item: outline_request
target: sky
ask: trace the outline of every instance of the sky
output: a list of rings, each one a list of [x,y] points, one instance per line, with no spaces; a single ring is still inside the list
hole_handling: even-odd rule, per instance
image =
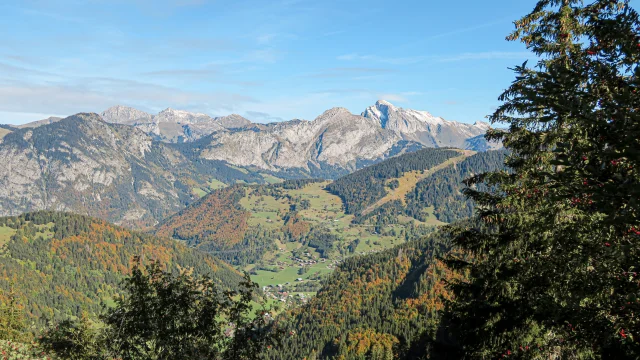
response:
[[[345,107],[357,115],[381,98],[400,107],[423,110],[446,119],[467,122],[482,120],[499,105],[498,96],[515,78],[510,68],[532,57],[522,44],[504,40],[514,27],[512,22],[533,9],[534,0],[445,1],[437,0],[87,0],[2,0],[0,8],[0,123],[19,124],[52,116],[64,116],[82,112],[100,112],[114,105],[131,106],[154,114],[168,107],[219,116],[236,113],[256,122],[272,122],[297,118],[311,120],[333,107]]]

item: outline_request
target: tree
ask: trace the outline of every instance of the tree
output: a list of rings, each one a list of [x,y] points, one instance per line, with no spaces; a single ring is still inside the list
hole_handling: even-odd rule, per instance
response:
[[[15,293],[11,290],[5,297],[4,294],[0,294],[0,298],[2,301],[0,304],[0,339],[5,340],[16,340],[21,341],[27,338],[26,332],[27,328],[25,322],[25,313],[18,305]]]
[[[265,309],[254,317],[250,316],[256,285],[247,278],[238,291],[221,291],[212,280],[206,277],[194,277],[191,271],[184,270],[175,276],[163,270],[158,262],[154,262],[142,269],[138,261],[123,285],[125,295],[115,298],[116,306],[107,309],[100,319],[102,323],[91,327],[85,320],[79,323],[67,320],[48,330],[40,341],[44,348],[63,358],[76,359],[104,359],[109,358],[132,359],[257,359],[262,352],[279,342],[279,332],[268,325],[271,318]]]
[[[528,67],[526,63],[515,68],[517,78],[499,99],[504,102],[490,118],[493,123],[508,125],[508,129],[488,131],[487,139],[501,141],[512,152],[505,163],[513,170],[477,175],[467,180],[465,194],[475,201],[477,215],[483,226],[451,229],[461,255],[448,257],[449,267],[467,273],[469,279],[450,284],[457,298],[449,306],[445,321],[458,346],[445,348],[463,358],[558,358],[635,359],[640,356],[639,278],[640,256],[640,177],[638,170],[640,159],[640,98],[637,92],[639,84],[640,40],[638,15],[629,5],[629,1],[595,0],[587,4],[580,0],[540,0],[532,12],[515,23],[516,29],[508,40],[520,40],[540,58],[535,68]],[[481,191],[473,186],[486,183],[490,190]]]

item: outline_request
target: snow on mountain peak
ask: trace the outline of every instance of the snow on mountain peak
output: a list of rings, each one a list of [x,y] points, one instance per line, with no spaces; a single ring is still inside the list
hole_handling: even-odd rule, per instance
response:
[[[389,102],[381,99],[382,100],[378,100],[375,105],[378,106],[384,106],[392,108],[395,108],[395,106]]]

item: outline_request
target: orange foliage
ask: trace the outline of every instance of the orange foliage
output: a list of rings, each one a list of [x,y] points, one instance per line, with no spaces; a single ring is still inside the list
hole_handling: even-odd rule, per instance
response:
[[[207,242],[212,242],[222,248],[232,247],[243,239],[248,226],[247,221],[251,214],[243,209],[238,202],[244,195],[245,189],[235,186],[214,191],[168,220],[157,228],[156,235],[176,238],[189,241],[196,244],[201,244]]]
[[[299,239],[305,235],[309,232],[311,227],[310,223],[303,221],[297,212],[293,212],[283,227],[283,231],[289,235],[293,239]]]

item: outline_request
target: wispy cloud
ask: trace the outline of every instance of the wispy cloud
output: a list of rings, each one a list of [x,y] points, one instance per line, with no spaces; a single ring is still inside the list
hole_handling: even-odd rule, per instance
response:
[[[334,67],[336,68],[331,68],[307,75],[306,76],[314,78],[345,78],[358,79],[364,75],[367,77],[376,76],[396,72],[392,69],[382,68],[356,67]]]
[[[354,95],[358,97],[372,101],[383,99],[391,102],[402,103],[406,103],[410,101],[410,97],[418,96],[423,94],[422,92],[412,91],[394,93],[375,91],[377,90],[365,89],[352,88],[350,89],[327,89],[315,92],[313,93],[328,96],[343,95]]]
[[[434,34],[424,36],[419,40],[401,44],[391,49],[395,50],[407,48],[412,48],[420,45],[432,40],[442,39],[443,38],[452,37],[456,35],[466,34],[475,31],[491,27],[498,25],[511,23],[514,19],[518,18],[518,15],[513,15],[515,16],[506,17],[496,20],[471,26],[459,28],[452,30]]]
[[[205,0],[173,0],[172,3],[176,6],[180,7],[187,6],[194,6],[203,5],[207,3],[209,1]]]
[[[375,55],[369,55],[349,54],[338,56],[337,60],[382,63],[397,65],[406,65],[419,63],[424,61],[449,62],[473,60],[487,60],[510,59],[522,59],[531,57],[531,52],[514,52],[490,51],[488,52],[472,52],[448,55],[429,55],[405,57],[386,57]]]
[[[332,31],[321,34],[320,37],[327,37],[343,34],[347,31],[342,30],[338,30],[336,31]]]
[[[155,77],[194,77],[198,78],[207,77],[211,77],[217,75],[218,71],[215,69],[208,69],[171,69],[152,71],[142,73],[141,75]]]
[[[26,8],[21,10],[25,15],[32,16],[45,17],[56,21],[72,23],[81,24],[86,24],[86,20],[78,17],[74,17],[53,12],[38,10],[30,8]]]
[[[464,53],[456,55],[450,56],[442,56],[438,58],[438,61],[443,62],[451,62],[473,60],[487,60],[510,59],[523,59],[530,58],[533,54],[530,52],[508,52],[493,51],[489,52]]]
[[[238,110],[245,104],[258,102],[254,97],[227,92],[211,91],[202,92],[188,91],[162,85],[131,80],[107,77],[76,77],[76,78],[40,83],[28,81],[16,82],[0,82],[0,111],[22,113],[63,114],[72,114],[83,111],[98,112],[110,106],[117,104],[133,105],[144,110],[160,110],[169,106],[214,114],[224,114]]]
[[[272,33],[268,33],[270,34],[265,34],[259,35],[256,39],[256,41],[260,44],[266,44],[270,43],[273,39],[275,39],[277,35]]]
[[[406,97],[401,95],[402,94],[392,94],[388,93],[384,94],[378,94],[378,98],[392,102],[394,102],[405,103],[409,101]]]
[[[419,56],[397,57],[387,57],[375,55],[361,55],[357,53],[353,53],[342,55],[337,57],[338,60],[347,61],[367,61],[371,62],[384,63],[394,65],[406,65],[418,63],[430,58],[429,56]]]

